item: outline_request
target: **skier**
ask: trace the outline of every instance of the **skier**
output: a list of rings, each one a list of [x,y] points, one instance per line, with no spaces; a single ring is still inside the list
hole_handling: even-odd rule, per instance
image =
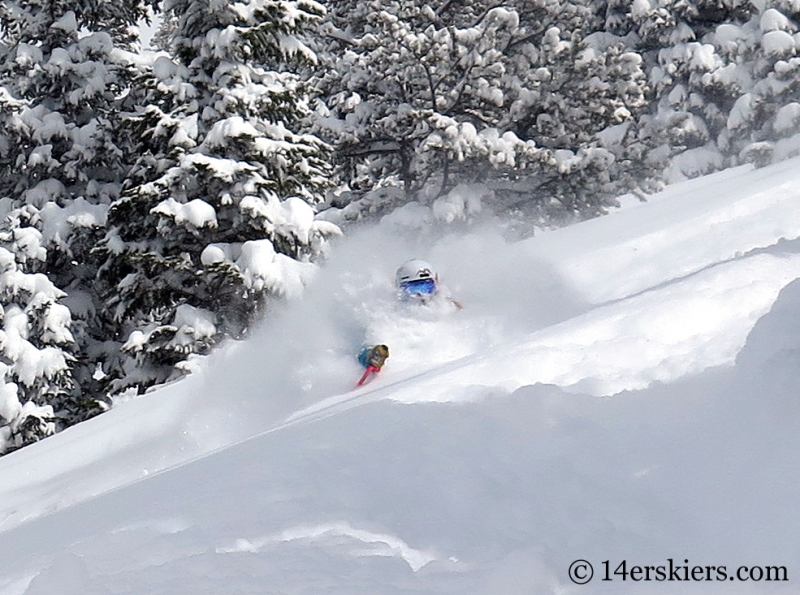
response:
[[[429,301],[436,293],[438,289],[438,276],[433,270],[432,266],[425,261],[417,259],[413,259],[408,261],[399,267],[396,273],[396,282],[399,298],[404,301],[413,300],[424,302]]]
[[[458,309],[463,309],[461,303],[449,296],[447,290],[439,284],[439,278],[431,265],[425,261],[417,259],[412,259],[403,264],[396,272],[396,281],[398,297],[401,301],[428,304],[436,300],[440,303],[453,305]],[[356,386],[360,387],[381,370],[389,354],[388,347],[383,344],[363,346],[358,356],[358,360],[365,370]]]
[[[401,301],[414,301],[425,304],[430,303],[436,296],[443,296],[445,300],[453,304],[459,309],[463,308],[462,304],[448,295],[440,285],[438,275],[430,264],[425,261],[417,259],[412,259],[403,264],[396,272],[396,281],[398,296]]]

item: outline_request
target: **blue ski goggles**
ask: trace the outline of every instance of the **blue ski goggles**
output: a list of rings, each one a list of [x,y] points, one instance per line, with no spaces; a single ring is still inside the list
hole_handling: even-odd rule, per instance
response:
[[[405,282],[400,285],[400,289],[402,294],[407,297],[422,296],[428,296],[433,295],[436,291],[436,281],[433,279],[420,279],[422,280],[417,280]]]

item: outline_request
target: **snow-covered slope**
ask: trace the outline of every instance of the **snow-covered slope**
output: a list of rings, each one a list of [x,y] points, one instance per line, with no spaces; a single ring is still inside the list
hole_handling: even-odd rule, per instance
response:
[[[279,311],[247,341],[222,348],[189,379],[120,405],[110,412],[0,460],[0,595],[51,593],[494,593],[696,592],[713,593],[796,592],[800,577],[797,496],[800,490],[800,405],[796,379],[800,355],[800,160],[756,170],[741,168],[675,186],[649,201],[573,227],[510,243],[492,222],[433,234],[412,207],[341,242],[305,297]],[[732,576],[739,565],[787,566],[788,582],[640,582],[602,581],[604,565],[666,565],[671,557],[676,565],[726,566]],[[391,280],[396,265],[414,255],[436,263],[445,282],[466,308],[411,308],[394,303]],[[359,392],[350,389],[359,372],[351,356],[362,341],[389,343],[392,355],[382,376]],[[579,558],[593,563],[596,577],[585,587],[572,584],[567,568]]]

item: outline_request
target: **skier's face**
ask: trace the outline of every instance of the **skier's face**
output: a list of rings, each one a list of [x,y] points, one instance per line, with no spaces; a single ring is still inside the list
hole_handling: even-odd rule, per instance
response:
[[[437,287],[436,282],[433,278],[428,279],[423,279],[406,282],[401,284],[400,289],[402,295],[407,298],[413,298],[429,296],[433,295],[436,291]]]

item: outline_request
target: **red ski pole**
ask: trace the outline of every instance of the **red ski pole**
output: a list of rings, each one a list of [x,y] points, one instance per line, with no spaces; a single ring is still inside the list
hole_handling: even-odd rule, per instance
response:
[[[356,386],[359,387],[364,384],[371,374],[376,373],[381,369],[374,366],[370,365],[366,369],[364,373],[358,382]]]

